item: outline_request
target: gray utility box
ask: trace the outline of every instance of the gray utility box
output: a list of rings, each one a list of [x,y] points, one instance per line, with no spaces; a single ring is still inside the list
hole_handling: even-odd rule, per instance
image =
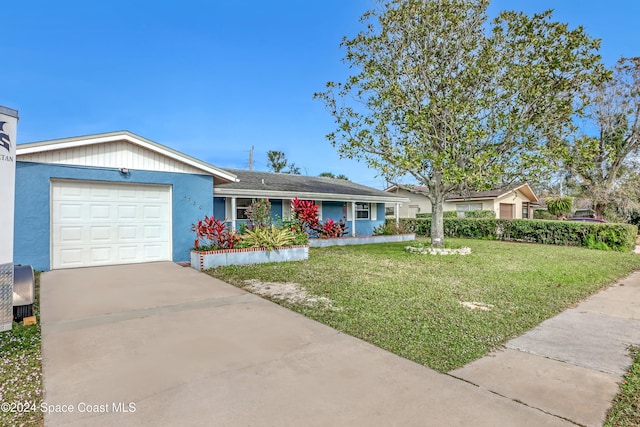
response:
[[[33,316],[33,306],[35,298],[35,283],[34,272],[32,266],[14,265],[13,290],[13,319],[18,322],[27,317]]]

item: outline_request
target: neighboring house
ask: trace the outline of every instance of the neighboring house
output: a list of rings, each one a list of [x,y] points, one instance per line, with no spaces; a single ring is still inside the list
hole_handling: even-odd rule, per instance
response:
[[[517,184],[489,191],[473,192],[467,195],[459,195],[451,194],[446,197],[444,205],[444,211],[457,211],[461,217],[464,211],[482,210],[493,210],[498,218],[506,219],[521,218],[529,219],[533,218],[533,208],[540,202],[529,185],[525,184]],[[384,191],[408,198],[409,202],[402,205],[397,214],[400,218],[415,218],[417,213],[431,213],[431,203],[426,195],[428,188],[419,186],[404,186],[394,185]],[[387,215],[396,215],[396,211],[390,210],[396,206],[387,205]]]
[[[239,222],[246,221],[246,209],[254,199],[267,199],[271,202],[272,218],[290,219],[291,211],[291,200],[295,198],[314,201],[319,208],[319,215],[321,222],[329,218],[336,221],[346,218],[348,230],[351,235],[372,235],[374,228],[385,222],[385,204],[399,205],[403,202],[408,202],[408,198],[393,195],[383,191],[344,180],[325,177],[314,177],[289,174],[227,169],[237,177],[239,181],[222,184],[216,187],[214,201],[214,217],[221,219],[226,219],[235,230]]]
[[[14,240],[14,263],[29,264],[40,270],[158,261],[187,261],[194,241],[191,225],[205,216],[214,214],[214,197],[223,186],[239,180],[233,171],[224,170],[129,132],[121,131],[109,133],[17,145]],[[352,188],[342,200],[352,203],[356,209],[356,232],[363,234],[370,233],[373,225],[384,221],[384,203],[399,199],[387,193],[354,184],[350,184]],[[222,198],[261,197],[264,191],[228,193],[234,187],[227,187],[221,194]],[[327,184],[322,190],[307,194],[321,200],[338,202],[339,195],[329,196],[331,185]],[[329,203],[324,209],[324,217],[341,218],[343,210]],[[282,198],[305,197],[305,191],[283,191],[276,191]],[[334,194],[343,191],[345,187],[334,187]],[[309,177],[296,177],[297,182],[302,182]],[[220,207],[220,198],[216,198],[215,206]],[[336,181],[324,178],[326,183]]]

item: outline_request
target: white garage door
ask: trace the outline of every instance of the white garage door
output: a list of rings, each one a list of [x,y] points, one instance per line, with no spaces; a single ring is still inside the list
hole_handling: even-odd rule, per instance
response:
[[[146,185],[80,181],[52,181],[51,231],[52,269],[171,260],[171,192],[169,186]]]

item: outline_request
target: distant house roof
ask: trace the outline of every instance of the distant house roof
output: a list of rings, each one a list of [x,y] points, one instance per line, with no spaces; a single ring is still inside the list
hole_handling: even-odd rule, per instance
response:
[[[531,188],[527,183],[519,183],[500,187],[492,190],[473,192],[466,194],[450,194],[446,197],[446,201],[453,202],[458,201],[481,200],[493,199],[500,198],[514,191],[519,191],[525,195],[532,203],[537,203],[540,201]],[[388,192],[393,191],[398,188],[419,194],[428,194],[428,188],[423,186],[395,185],[384,190]]]
[[[18,160],[33,161],[40,158],[40,153],[60,152],[66,150],[75,150],[85,147],[99,147],[93,157],[100,157],[100,164],[87,164],[93,166],[118,167],[126,166],[121,158],[118,163],[110,164],[113,159],[107,154],[118,148],[112,144],[122,143],[138,147],[150,153],[167,158],[185,165],[195,172],[214,176],[216,184],[222,182],[235,181],[236,177],[228,172],[205,162],[158,143],[145,138],[128,131],[120,131],[59,139],[20,144],[16,148]],[[75,164],[78,160],[74,154],[70,156],[63,156],[65,160],[57,161],[54,163]],[[104,154],[99,148],[103,147]]]
[[[309,200],[376,202],[388,203],[401,202],[409,202],[408,198],[390,194],[384,191],[345,180],[325,177],[318,177],[233,169],[227,170],[238,178],[238,182],[233,182],[217,185],[214,191],[215,196],[234,196],[246,198],[277,198],[290,199],[296,197]]]

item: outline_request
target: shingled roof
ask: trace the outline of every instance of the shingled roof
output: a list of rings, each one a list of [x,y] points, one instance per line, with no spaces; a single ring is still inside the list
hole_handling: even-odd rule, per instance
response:
[[[473,200],[494,199],[499,198],[513,191],[519,190],[533,202],[538,202],[539,200],[531,188],[527,183],[517,183],[485,191],[471,192],[467,194],[450,194],[446,196],[446,201],[464,201]],[[428,193],[428,188],[421,186],[405,186],[403,185],[399,188],[418,194],[424,194]],[[385,191],[389,191],[398,186],[393,186]]]
[[[233,196],[251,198],[277,198],[290,199],[296,197],[303,199],[318,200],[352,201],[369,202],[408,202],[409,199],[395,195],[373,188],[345,180],[325,177],[317,177],[298,175],[234,169],[225,169],[237,177],[238,182],[225,183],[216,186],[214,192],[215,196]]]

